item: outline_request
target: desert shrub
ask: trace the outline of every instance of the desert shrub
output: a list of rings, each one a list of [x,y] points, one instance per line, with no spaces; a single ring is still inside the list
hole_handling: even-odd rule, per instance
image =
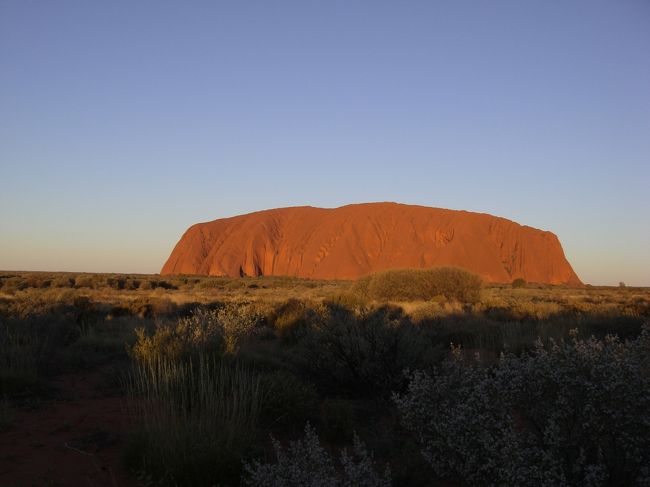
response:
[[[430,344],[419,328],[413,325],[409,319],[396,308],[384,307],[356,316],[352,311],[329,302],[321,311],[322,317],[312,325],[312,330],[301,340],[300,349],[293,355],[298,367],[308,372],[319,383],[329,389],[357,395],[373,395],[380,396],[401,388],[404,384],[403,370],[430,366],[432,358]]]
[[[157,288],[161,288],[167,290],[174,290],[178,287],[169,282],[164,280],[162,280],[156,282],[156,286]]]
[[[650,423],[647,418],[650,407],[650,380],[648,354],[650,347],[650,329],[646,329],[636,341],[623,343],[616,337],[608,336],[603,340],[591,339],[554,342],[545,348],[540,342],[531,353],[518,356],[506,354],[492,371],[480,364],[465,364],[458,360],[448,361],[432,373],[416,372],[412,374],[408,392],[395,398],[405,426],[415,433],[422,447],[422,454],[439,475],[460,478],[471,485],[529,485],[533,486],[580,485],[650,485]]]
[[[260,324],[263,318],[256,306],[250,304],[228,303],[217,310],[217,318],[222,330],[226,347],[226,352],[232,354],[238,351],[240,344],[256,334],[258,324]]]
[[[172,314],[177,310],[177,306],[169,298],[161,297],[139,297],[123,304],[124,309],[134,316],[138,316],[141,318],[153,318],[167,316]]]
[[[138,288],[141,290],[150,290],[155,289],[155,285],[151,280],[147,279],[141,281]]]
[[[354,292],[350,290],[345,291],[337,294],[331,300],[341,306],[351,309],[359,309],[367,306],[369,301],[368,297],[360,293]]]
[[[318,395],[314,385],[302,380],[290,372],[283,370],[278,370],[261,376],[261,388],[264,398],[261,411],[262,422],[270,427],[285,427],[297,424],[303,424],[313,413],[318,403]]]
[[[474,303],[480,300],[481,279],[477,276],[459,268],[434,268],[432,269],[414,269],[392,270],[380,272],[359,278],[352,286],[351,292],[369,299],[380,301],[404,301],[427,300],[440,296],[466,303]]]
[[[214,289],[223,287],[224,281],[223,279],[213,278],[208,278],[201,280],[194,286],[198,289]]]
[[[166,359],[154,360],[144,363],[137,363],[127,385],[130,412],[135,425],[125,454],[127,468],[154,481],[156,485],[184,486],[236,484],[240,478],[243,458],[251,452],[255,444],[260,406],[262,398],[258,377],[240,366],[200,355],[194,360],[179,362]]]
[[[78,369],[85,368],[119,358],[126,358],[127,345],[133,342],[134,335],[133,330],[142,323],[138,320],[130,317],[117,317],[109,320],[94,323],[81,329],[78,339],[65,348],[60,350],[61,360],[66,366]]]
[[[233,279],[225,279],[222,284],[223,289],[230,290],[239,290],[243,289],[247,287],[250,280],[249,278],[243,278],[245,279],[239,278],[239,279],[235,278]]]
[[[78,275],[75,279],[75,287],[80,288],[93,288],[95,284],[95,280],[92,276],[86,275]]]
[[[178,277],[168,282],[175,289],[180,289],[182,288],[186,289],[190,289],[201,279],[195,278],[190,279],[185,277]]]
[[[277,440],[273,439],[276,463],[263,463],[256,461],[245,466],[246,475],[243,480],[244,486],[252,487],[387,487],[391,485],[390,471],[387,466],[383,474],[377,473],[373,457],[355,434],[352,453],[342,449],[339,460],[340,468],[336,467],[333,457],[320,443],[318,436],[313,428],[307,423],[304,438],[290,443],[289,448],[285,451]]]
[[[125,303],[117,308],[122,308],[128,313],[132,315],[137,316],[141,318],[153,318],[153,306],[148,298],[141,297]],[[116,313],[119,315],[120,313]]]
[[[196,307],[189,316],[181,318],[174,322],[157,322],[153,333],[147,333],[146,329],[142,327],[135,329],[137,340],[130,351],[131,355],[139,360],[144,361],[159,357],[164,357],[170,359],[179,359],[199,353],[211,353],[219,356],[225,353],[232,354],[236,353],[241,342],[255,334],[257,324],[260,318],[252,305],[229,303],[218,309],[211,309],[203,307]]]
[[[35,275],[28,275],[25,279],[25,283],[27,287],[38,289],[44,289],[50,287],[52,283],[52,280],[46,276],[37,274]]]
[[[420,323],[435,319],[444,317],[446,314],[444,306],[445,303],[436,302],[432,300],[414,308],[411,310],[410,315],[414,323]]]
[[[46,345],[45,338],[36,333],[27,326],[7,326],[0,332],[0,395],[20,393],[33,388],[39,383],[39,369],[43,366]]]
[[[295,343],[305,334],[313,321],[317,319],[315,311],[307,306],[305,302],[294,298],[291,298],[278,306],[272,315],[271,320],[273,324],[276,335],[287,343]]]
[[[23,278],[19,277],[11,277],[3,280],[3,291],[8,294],[12,294],[17,291],[21,291],[27,288],[28,285]]]
[[[52,287],[61,288],[71,288],[75,286],[75,278],[67,276],[60,276],[55,278],[54,278],[51,285]]]
[[[122,277],[110,277],[106,279],[106,284],[107,286],[116,290],[120,290],[124,289],[126,281],[126,279]]]
[[[522,278],[517,278],[512,281],[512,288],[522,288],[526,286],[526,280]]]
[[[353,431],[354,419],[354,411],[349,400],[332,398],[328,398],[323,401],[320,410],[321,413],[320,418],[323,429],[323,435],[327,441],[336,442],[348,442]]]
[[[71,303],[53,303],[28,296],[23,299],[15,299],[11,301],[12,307],[6,311],[6,318],[0,318],[0,388],[14,392],[33,390],[33,386],[38,386],[41,376],[58,371],[60,365],[56,359],[65,349],[78,340],[82,332],[82,328],[93,322],[94,317],[89,310],[78,309]],[[84,303],[90,304],[89,300]]]
[[[222,330],[217,320],[216,311],[202,308],[196,308],[191,315],[174,322],[157,321],[151,334],[143,327],[136,328],[136,342],[130,350],[130,354],[139,361],[144,362],[163,358],[173,360],[178,360],[197,353],[211,353],[221,356],[225,351],[225,342]]]
[[[135,290],[140,288],[141,282],[140,280],[136,279],[127,279],[125,283],[124,289],[129,290]]]

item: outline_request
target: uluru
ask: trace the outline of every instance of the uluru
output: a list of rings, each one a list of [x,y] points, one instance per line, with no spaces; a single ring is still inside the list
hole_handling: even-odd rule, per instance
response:
[[[556,235],[489,214],[394,203],[365,203],[332,208],[320,208],[307,206],[272,209],[193,225],[184,233],[161,270],[162,275],[190,274],[239,277],[277,275],[316,279],[353,279],[373,272],[398,268],[428,268],[446,266],[460,267],[478,274],[485,282],[508,283],[518,278],[531,282],[570,285],[582,285],[580,280],[567,260]]]

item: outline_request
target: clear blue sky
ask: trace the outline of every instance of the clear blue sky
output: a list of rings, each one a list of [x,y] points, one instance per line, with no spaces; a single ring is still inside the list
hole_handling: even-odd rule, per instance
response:
[[[0,0],[0,269],[142,272],[157,272],[183,231],[191,224],[261,209],[296,205],[335,206],[354,202],[393,201],[491,213],[556,233],[580,278],[589,283],[650,285],[650,3],[646,0],[450,1],[196,1],[58,1]]]

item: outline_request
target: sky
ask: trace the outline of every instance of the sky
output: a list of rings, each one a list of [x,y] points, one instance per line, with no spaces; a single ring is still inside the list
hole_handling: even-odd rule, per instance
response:
[[[584,283],[650,285],[650,4],[647,0],[337,1],[65,1],[0,0],[0,270],[157,273],[185,229],[194,223],[270,208],[303,205],[334,207],[357,202],[388,201],[490,213],[557,234],[568,259]]]

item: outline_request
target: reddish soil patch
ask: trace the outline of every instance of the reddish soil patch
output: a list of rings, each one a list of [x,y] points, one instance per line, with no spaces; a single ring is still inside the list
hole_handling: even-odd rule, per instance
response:
[[[101,391],[102,375],[98,370],[84,373],[60,375],[52,380],[51,385],[58,391],[57,398],[39,405],[36,409],[27,410],[18,409],[8,430],[0,433],[0,477],[2,485],[32,486],[39,485],[111,487],[137,485],[126,473],[119,462],[127,426],[124,398]]]

